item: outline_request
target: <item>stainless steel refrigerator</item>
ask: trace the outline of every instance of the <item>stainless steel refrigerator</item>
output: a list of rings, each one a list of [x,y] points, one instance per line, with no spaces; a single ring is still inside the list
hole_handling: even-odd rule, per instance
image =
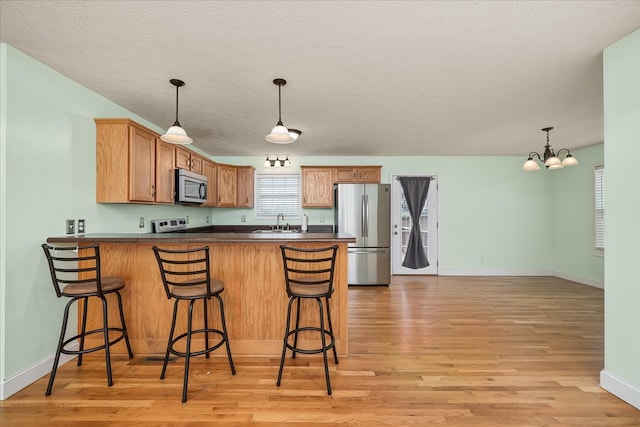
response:
[[[390,186],[386,184],[337,184],[335,188],[335,214],[334,223],[336,232],[352,234],[357,239],[355,243],[349,243],[348,254],[348,285],[389,285],[390,278]]]

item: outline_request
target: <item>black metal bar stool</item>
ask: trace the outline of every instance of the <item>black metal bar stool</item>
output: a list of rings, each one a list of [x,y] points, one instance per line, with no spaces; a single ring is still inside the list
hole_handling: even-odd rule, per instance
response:
[[[105,349],[108,386],[113,385],[110,355],[110,347],[123,339],[125,340],[130,360],[133,356],[127,332],[120,291],[124,288],[124,280],[118,277],[102,277],[100,267],[100,253],[98,244],[88,246],[72,247],[54,247],[47,244],[41,244],[47,259],[53,284],[57,297],[66,297],[70,299],[65,306],[61,331],[51,374],[45,395],[50,396],[61,354],[78,355],[77,365],[81,367],[83,354]],[[101,299],[103,311],[103,321],[102,328],[86,331],[88,301],[92,296]],[[72,304],[79,300],[83,301],[82,325],[79,333],[65,340],[69,311]],[[115,294],[117,298],[121,327],[110,327],[108,320],[108,304],[106,295]],[[85,348],[85,337],[96,334],[103,334],[103,344],[89,348]],[[75,350],[67,347],[79,339],[79,349]],[[117,334],[113,339],[108,336],[110,332]]]
[[[298,248],[280,245],[283,260],[286,289],[289,299],[281,362],[276,386],[280,386],[287,348],[292,350],[294,359],[297,353],[310,354],[323,353],[325,375],[328,395],[332,395],[327,357],[327,351],[332,348],[335,364],[339,364],[336,350],[331,318],[329,299],[334,291],[333,283],[335,263],[338,246],[309,249]],[[300,307],[302,299],[312,299],[317,302],[319,310],[319,326],[300,326]],[[299,332],[310,332],[319,334],[321,344],[319,348],[307,349],[298,346],[298,336]],[[291,316],[293,303],[297,301],[295,327],[291,330]],[[325,326],[324,305],[326,304],[326,317],[328,330]],[[293,336],[293,344],[289,343]]]
[[[207,359],[210,353],[225,344],[232,375],[236,373],[229,344],[224,313],[224,305],[220,295],[224,288],[224,282],[218,279],[210,277],[210,267],[209,247],[183,250],[174,250],[160,249],[154,245],[153,250],[157,259],[164,287],[168,299],[175,299],[171,327],[161,375],[159,379],[164,379],[168,360],[170,354],[185,358],[182,403],[187,401],[187,393],[190,357],[204,354]],[[208,318],[207,303],[212,297],[217,298],[219,305],[222,330],[208,327]],[[174,337],[179,301],[188,301],[187,332]],[[204,308],[204,326],[200,329],[193,329],[192,321],[194,303],[202,299]],[[204,350],[191,350],[191,342],[193,334],[204,334],[205,340]],[[209,334],[217,334],[220,338],[215,344],[209,345]],[[178,350],[176,344],[186,338],[186,348],[184,352]]]

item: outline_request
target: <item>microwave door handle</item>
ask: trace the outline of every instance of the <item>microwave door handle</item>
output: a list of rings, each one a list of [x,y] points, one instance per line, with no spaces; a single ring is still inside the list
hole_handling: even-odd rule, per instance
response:
[[[202,183],[201,185],[200,183],[199,192],[200,198],[204,200],[205,199],[207,198],[207,191],[206,184]]]

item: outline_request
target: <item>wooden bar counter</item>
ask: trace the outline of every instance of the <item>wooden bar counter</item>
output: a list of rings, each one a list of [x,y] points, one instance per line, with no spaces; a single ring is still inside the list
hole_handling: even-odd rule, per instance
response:
[[[170,327],[173,302],[167,299],[155,257],[151,248],[155,245],[167,249],[183,249],[209,246],[211,258],[211,275],[225,281],[225,289],[221,296],[224,300],[226,319],[232,353],[238,355],[277,356],[281,355],[288,300],[285,287],[282,261],[279,246],[283,244],[305,248],[323,247],[338,244],[334,286],[335,291],[330,301],[337,350],[340,355],[347,355],[348,330],[347,325],[348,306],[347,291],[347,244],[356,240],[351,235],[327,233],[171,233],[151,234],[91,234],[48,238],[48,243],[54,245],[73,245],[100,244],[102,276],[119,276],[125,280],[125,288],[122,293],[126,322],[134,354],[164,355]],[[307,318],[315,324],[319,323],[316,301],[303,301],[301,319]],[[88,329],[97,329],[101,318],[101,305],[90,303]],[[210,323],[220,326],[216,299],[209,301]],[[179,320],[177,331],[186,331],[186,303],[178,314]],[[202,326],[202,304],[197,304],[194,309],[194,327]],[[120,342],[111,350],[114,354],[127,352],[124,343]],[[118,324],[117,310],[109,311],[109,324]],[[308,341],[308,345],[312,347],[318,344]]]

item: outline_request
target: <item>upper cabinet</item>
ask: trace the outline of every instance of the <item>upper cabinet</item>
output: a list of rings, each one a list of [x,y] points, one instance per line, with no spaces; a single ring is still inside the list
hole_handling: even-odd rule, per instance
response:
[[[175,155],[176,147],[174,144],[168,143],[157,137],[156,144],[155,168],[156,188],[155,202],[160,203],[165,203],[170,204],[174,203],[175,197]]]
[[[202,165],[202,174],[207,177],[207,200],[202,206],[213,207],[217,206],[217,165],[213,162],[205,160]]]
[[[348,166],[346,167],[334,167],[334,183],[380,183],[380,176],[381,166],[356,166],[352,167]]]
[[[238,183],[237,166],[225,164],[217,164],[217,202],[216,206],[221,207],[237,207],[238,187]]]
[[[336,183],[379,183],[381,174],[381,166],[301,166],[302,182],[303,208],[329,208],[333,207],[333,185]]]
[[[101,203],[173,203],[173,185],[167,175],[167,168],[172,167],[171,160],[167,160],[167,156],[173,157],[172,147],[165,147],[157,134],[142,126],[128,119],[95,119],[96,127],[96,202]],[[163,193],[158,195],[158,185]],[[159,155],[160,163],[156,162]]]
[[[311,167],[301,166],[303,203],[303,207],[310,208],[329,208],[333,207],[333,176],[334,172],[332,168],[326,167]]]
[[[176,167],[179,168],[189,170],[199,174],[203,174],[203,163],[205,159],[189,150],[179,146],[176,146]]]
[[[254,174],[255,168],[252,166],[237,166],[237,207],[248,208],[254,208]]]

